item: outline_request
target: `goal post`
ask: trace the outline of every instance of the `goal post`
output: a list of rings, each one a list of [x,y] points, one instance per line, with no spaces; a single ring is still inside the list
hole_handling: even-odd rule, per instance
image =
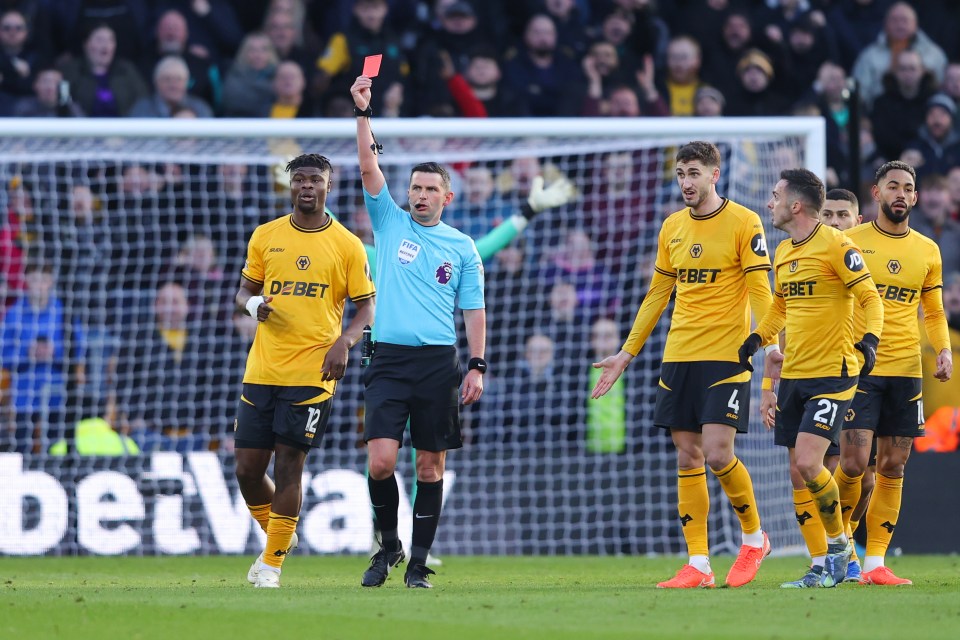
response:
[[[0,230],[13,239],[0,262],[1,366],[11,374],[0,411],[0,484],[11,489],[0,496],[0,554],[85,553],[252,553],[262,544],[233,479],[232,429],[251,326],[232,310],[247,240],[255,226],[290,211],[284,163],[301,152],[330,157],[334,169],[328,206],[348,228],[372,243],[362,207],[354,120],[0,119],[0,204],[7,217]],[[578,194],[570,204],[539,214],[505,250],[486,259],[489,373],[482,402],[463,411],[465,446],[448,458],[444,519],[435,548],[436,554],[665,554],[684,550],[676,509],[676,460],[668,435],[652,426],[653,403],[670,307],[618,386],[602,403],[588,400],[594,373],[589,363],[620,348],[649,283],[660,222],[683,205],[672,169],[676,146],[697,138],[718,143],[724,159],[717,191],[768,218],[764,206],[781,170],[801,166],[825,177],[825,128],[821,118],[455,119],[373,119],[373,129],[385,152],[379,158],[393,196],[402,204],[411,166],[437,160],[451,169],[455,197],[443,219],[478,239],[521,208],[534,175],[572,180]],[[363,471],[365,451],[357,445],[364,416],[357,353],[338,389],[323,446],[307,458],[300,549],[307,553],[367,553],[372,533]],[[777,550],[800,550],[786,457],[753,414],[750,433],[737,438],[737,451],[752,473],[764,527]],[[103,417],[130,437],[140,454],[120,457],[60,455],[83,419]],[[17,304],[31,285],[23,270],[37,261],[47,264],[62,311],[58,333],[44,335]],[[714,552],[736,552],[740,528],[716,482],[711,480],[710,544]],[[40,339],[56,343],[47,365],[30,364]],[[397,472],[407,494],[414,477],[409,458],[403,454]],[[164,314],[182,314],[184,333],[171,332]],[[768,243],[773,248],[784,235],[767,225]],[[752,413],[759,407],[759,372],[753,384]],[[408,499],[401,509],[401,527],[410,526]]]

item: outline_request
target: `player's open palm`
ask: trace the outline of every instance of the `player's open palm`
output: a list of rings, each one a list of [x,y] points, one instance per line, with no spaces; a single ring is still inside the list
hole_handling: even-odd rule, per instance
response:
[[[618,354],[605,358],[599,362],[593,363],[592,367],[603,370],[591,394],[591,398],[596,399],[600,398],[609,391],[619,378],[634,356],[624,351],[620,351]]]
[[[764,426],[769,430],[775,426],[775,421],[777,396],[772,390],[761,390],[761,397],[760,414]]]

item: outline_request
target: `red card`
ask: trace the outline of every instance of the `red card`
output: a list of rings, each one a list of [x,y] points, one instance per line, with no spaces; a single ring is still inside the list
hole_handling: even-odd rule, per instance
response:
[[[375,77],[378,75],[381,64],[382,54],[380,54],[367,56],[365,57],[362,75],[371,78]]]

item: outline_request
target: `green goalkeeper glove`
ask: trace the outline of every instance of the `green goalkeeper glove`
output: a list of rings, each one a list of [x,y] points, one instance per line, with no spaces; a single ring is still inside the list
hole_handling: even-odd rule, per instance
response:
[[[548,188],[543,188],[544,180],[542,176],[535,176],[532,181],[531,188],[527,201],[523,206],[521,211],[524,217],[528,220],[532,219],[535,215],[546,209],[561,206],[571,201],[575,195],[574,185],[567,178],[560,178],[552,183]]]

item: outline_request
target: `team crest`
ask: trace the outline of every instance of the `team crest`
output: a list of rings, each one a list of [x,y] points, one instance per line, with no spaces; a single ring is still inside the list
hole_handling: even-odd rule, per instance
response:
[[[699,258],[702,253],[702,245],[698,243],[691,246],[690,252],[691,256],[695,258]]]
[[[398,259],[401,264],[406,265],[414,261],[422,248],[417,244],[408,240],[402,240],[398,252]]]
[[[855,411],[851,408],[849,409],[848,409],[844,418],[845,422],[851,422],[855,419],[856,415]]]
[[[310,259],[306,256],[301,256],[297,258],[296,265],[299,270],[304,270],[308,269],[311,263]]]
[[[792,273],[797,271],[798,266],[798,262],[799,261],[795,260],[790,263],[789,267],[789,271]]]
[[[896,274],[900,272],[902,267],[898,260],[895,259],[888,262],[887,267],[891,274]]]
[[[448,284],[452,277],[453,273],[453,268],[451,262],[445,262],[440,266],[438,267],[435,273],[435,277],[439,284],[444,285]]]

